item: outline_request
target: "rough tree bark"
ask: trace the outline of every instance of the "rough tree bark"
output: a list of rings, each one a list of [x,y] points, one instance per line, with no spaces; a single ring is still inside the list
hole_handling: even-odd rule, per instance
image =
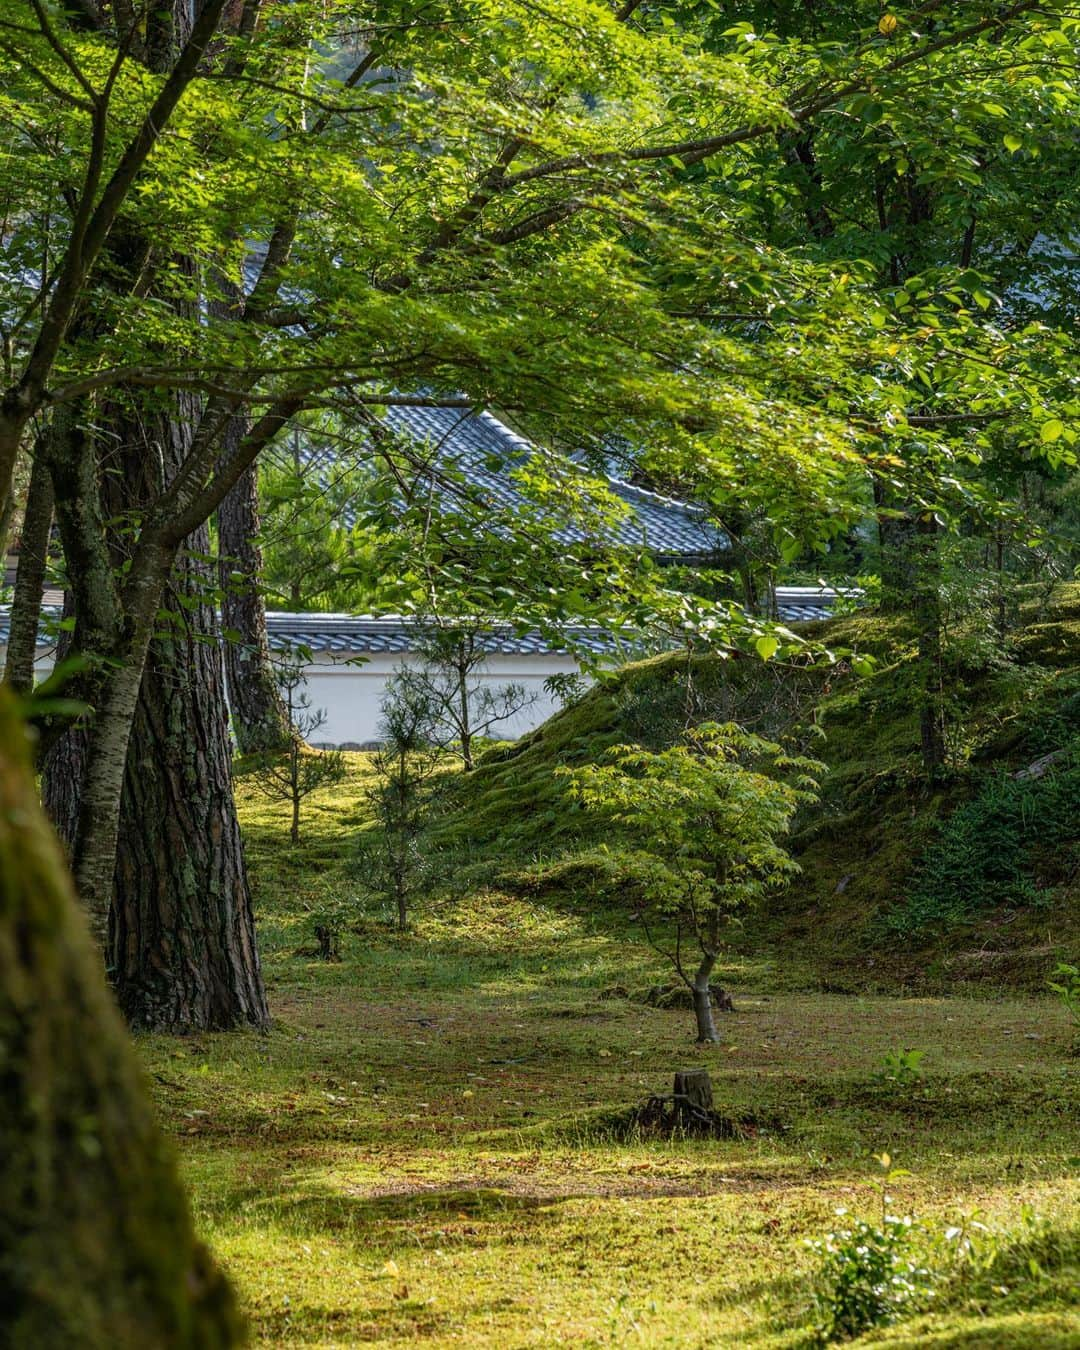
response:
[[[109,926],[109,964],[120,1008],[132,1025],[180,1031],[267,1023],[268,1016],[255,939],[251,901],[233,795],[227,709],[219,631],[211,599],[214,576],[208,560],[209,532],[205,525],[188,539],[175,566],[164,597],[164,613],[174,616],[151,639],[127,743]],[[119,499],[113,504],[113,518],[138,507],[161,486],[155,474],[172,475],[185,456],[196,409],[181,398],[173,415],[146,409],[141,417],[113,416],[116,472],[104,475]]]
[[[166,1346],[174,1350],[221,1350],[240,1341],[239,1322],[228,1285],[196,1238],[171,1153],[152,1116],[132,1053],[108,995],[57,844],[36,801],[25,737],[12,713],[9,697],[0,693],[0,1261],[0,1341],[16,1350],[133,1350]]]
[[[229,636],[223,652],[233,729],[239,751],[244,754],[283,749],[290,737],[289,721],[271,666],[263,600],[257,583],[262,571],[262,554],[257,542],[259,527],[257,469],[252,465],[220,505],[218,516],[223,629]],[[245,418],[232,417],[224,439],[227,454],[244,435]]]
[[[78,823],[80,790],[85,768],[86,734],[84,729],[72,727],[54,740],[40,758],[39,767],[41,775],[41,801],[70,860]],[[56,645],[56,664],[65,660],[71,648],[72,636],[70,626],[63,626]],[[75,613],[73,595],[65,589],[62,613],[63,620],[73,621]]]
[[[939,777],[946,763],[945,710],[942,699],[942,622],[939,528],[933,515],[925,512],[916,523],[916,565],[912,608],[918,631],[918,655],[921,698],[920,707],[920,739],[924,769],[931,782]]]
[[[34,663],[53,515],[53,496],[51,479],[43,458],[39,455],[34,458],[24,515],[4,675],[4,681],[20,694],[30,694],[34,682]]]
[[[197,596],[210,582],[205,565],[189,554],[179,565],[171,586],[186,602],[182,628],[151,643],[128,746],[110,924],[110,965],[118,1002],[131,1025],[177,1030],[225,1028],[244,1023],[265,1026],[268,1016],[255,939],[251,901],[233,795],[222,660],[213,608]],[[208,543],[205,530],[192,540],[194,554],[204,553]]]
[[[881,612],[902,614],[910,612],[918,565],[917,518],[910,504],[892,497],[880,483],[875,483],[874,491],[880,553],[881,597]]]
[[[44,766],[45,796],[63,833],[70,838],[74,794],[78,796],[75,860],[80,894],[88,900],[121,1008],[134,1025],[175,1030],[266,1024],[268,1017],[255,943],[252,911],[232,793],[224,682],[215,615],[208,601],[213,578],[207,562],[208,534],[204,526],[187,543],[166,590],[164,609],[174,616],[166,625],[156,621],[160,594],[148,576],[143,611],[133,606],[128,617],[135,627],[148,626],[145,670],[140,652],[114,674],[93,719],[94,755],[83,749],[78,730],[51,751]],[[153,495],[185,455],[195,410],[181,399],[173,410],[141,406],[134,397],[128,404],[99,407],[96,421],[109,428],[93,494],[104,493],[104,517],[119,524],[112,540],[115,565],[122,561],[125,544],[124,521]],[[78,533],[68,521],[64,541]],[[102,817],[116,810],[115,827]]]
[[[941,697],[942,627],[940,541],[940,529],[933,514],[907,505],[900,507],[878,486],[875,491],[881,549],[882,613],[910,614],[916,626],[918,658],[920,746],[925,773],[932,782],[939,776],[946,763],[945,712]]]

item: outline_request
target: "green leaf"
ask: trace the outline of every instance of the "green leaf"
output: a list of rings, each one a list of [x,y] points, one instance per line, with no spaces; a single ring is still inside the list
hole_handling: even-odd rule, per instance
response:
[[[755,640],[755,648],[759,656],[764,660],[769,661],[779,648],[779,642],[777,638],[771,635],[762,635]]]
[[[1003,138],[1003,142],[1005,146],[1011,153],[1015,153],[1021,149],[1023,144],[1022,138],[1013,133],[1006,133]]]
[[[1040,433],[1040,439],[1045,444],[1051,443],[1059,439],[1065,430],[1064,425],[1060,419],[1050,419],[1041,426]]]

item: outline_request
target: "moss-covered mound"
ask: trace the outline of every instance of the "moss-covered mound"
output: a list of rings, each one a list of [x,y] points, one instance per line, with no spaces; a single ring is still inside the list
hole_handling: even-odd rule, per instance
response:
[[[860,679],[846,662],[800,670],[747,658],[674,654],[631,665],[515,745],[492,753],[458,785],[437,832],[468,875],[497,873],[500,883],[563,903],[617,907],[634,885],[627,838],[573,804],[558,767],[599,760],[613,744],[669,745],[689,721],[734,720],[771,736],[816,722],[826,733],[812,752],[828,764],[821,805],[800,822],[793,843],[803,870],[798,881],[734,937],[736,949],[767,958],[773,982],[836,989],[942,990],[968,984],[1040,988],[1058,959],[1076,959],[1080,941],[1080,585],[1027,600],[1020,624],[1004,646],[958,626],[947,640],[944,685],[950,764],[943,781],[929,786],[920,762],[918,714],[920,695],[914,635],[905,621],[865,613],[808,627],[807,635],[833,649],[853,649],[876,656],[876,674]]]

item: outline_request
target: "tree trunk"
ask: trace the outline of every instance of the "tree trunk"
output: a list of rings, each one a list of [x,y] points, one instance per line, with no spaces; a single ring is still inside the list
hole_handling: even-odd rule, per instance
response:
[[[710,1075],[703,1068],[686,1071],[677,1071],[674,1076],[673,1094],[677,1116],[684,1128],[701,1123],[701,1117],[711,1115],[713,1108],[713,1090]]]
[[[5,567],[9,548],[11,531],[16,515],[20,497],[20,457],[17,452],[12,462],[10,477],[6,480],[0,481],[0,568]],[[0,426],[5,421],[0,412]]]
[[[881,561],[881,610],[887,613],[910,613],[919,565],[918,529],[916,517],[909,504],[893,500],[880,484],[875,484],[875,503],[878,509],[877,519]]]
[[[74,740],[49,756],[45,768],[45,793],[58,818],[70,818],[73,783],[55,783],[73,753],[84,761],[74,853],[80,896],[92,914],[123,1011],[137,1025],[179,1030],[267,1023],[267,1012],[254,939],[252,912],[231,788],[227,711],[209,568],[186,553],[175,566],[164,609],[174,617],[166,635],[154,637],[172,556],[165,551],[127,584],[122,658],[104,682],[82,753]],[[109,430],[99,469],[81,471],[96,499],[101,481],[105,518],[123,522],[140,509],[183,460],[196,411],[189,400],[178,400],[175,410],[108,405],[98,410],[97,422]],[[209,536],[204,526],[189,542],[194,555],[206,556]],[[125,541],[122,533],[113,540],[116,564],[122,559]],[[80,591],[79,610],[95,600]],[[66,521],[65,547],[76,526]]]
[[[226,636],[224,659],[229,703],[237,746],[241,754],[279,751],[287,745],[292,730],[271,666],[264,605],[259,586],[263,563],[257,540],[259,525],[256,467],[252,465],[221,504],[218,517],[223,626]],[[235,415],[230,421],[224,440],[226,455],[243,437],[246,419]]]
[[[195,1236],[173,1158],[152,1116],[134,1059],[103,982],[56,843],[35,800],[24,735],[5,696],[0,702],[0,1106],[0,1336],[5,1346],[62,1350],[131,1350],[166,1346],[181,1350],[216,1350],[239,1343],[239,1324],[229,1287]]]
[[[916,524],[916,558],[913,609],[918,629],[918,654],[921,694],[920,719],[920,736],[923,764],[928,778],[933,782],[940,774],[946,762],[945,728],[945,711],[942,699],[942,620],[940,594],[940,565],[937,521],[931,514],[923,514]]]
[[[62,733],[47,749],[40,764],[42,804],[70,860],[77,833],[81,787],[85,771],[87,734],[83,727],[73,726]],[[56,660],[58,664],[66,659],[72,645],[72,633],[69,627],[61,629],[56,648]],[[66,620],[74,620],[75,606],[71,590],[65,590],[62,617]]]
[[[171,586],[185,600],[184,629],[156,638],[151,645],[127,751],[110,929],[111,966],[119,1005],[132,1025],[172,1030],[223,1029],[245,1023],[265,1027],[268,1016],[255,939],[253,915],[233,794],[222,659],[213,610],[203,598],[211,580],[206,566],[189,554],[178,564]],[[206,555],[208,540],[205,528],[190,540],[194,555]]]
[[[710,977],[716,961],[716,953],[706,953],[695,973],[693,982],[691,986],[697,1027],[697,1043],[714,1043],[720,1040],[715,1026],[710,985]]]
[[[4,673],[4,679],[18,694],[27,695],[32,691],[34,680],[34,665],[53,514],[53,496],[51,479],[42,455],[34,458],[25,509]]]
[[[456,669],[457,685],[457,694],[459,705],[460,732],[463,772],[471,772],[474,766],[472,750],[472,732],[470,712],[468,679],[469,673],[467,664],[462,660]]]

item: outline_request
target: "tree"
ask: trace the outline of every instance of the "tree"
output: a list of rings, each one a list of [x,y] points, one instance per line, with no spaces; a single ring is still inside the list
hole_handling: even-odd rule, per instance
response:
[[[369,839],[363,839],[355,873],[367,890],[386,896],[395,911],[399,932],[407,929],[413,898],[429,867],[422,849],[430,784],[443,758],[433,728],[440,711],[428,692],[398,675],[390,679],[382,705],[381,744],[373,759],[375,780],[366,794],[377,827]]]
[[[221,1350],[240,1341],[239,1321],[230,1290],[205,1248],[196,1240],[172,1154],[153,1117],[133,1054],[109,996],[59,849],[36,800],[24,728],[13,714],[12,699],[0,695],[0,1044],[3,1048],[4,1091],[0,1100],[0,1310],[5,1346],[125,1350],[167,1345],[190,1350]]]
[[[288,802],[291,809],[290,840],[293,845],[300,844],[300,817],[302,802],[314,791],[340,783],[346,775],[345,761],[341,752],[309,749],[305,743],[326,721],[324,710],[312,710],[309,696],[304,691],[303,667],[294,662],[279,665],[276,679],[292,733],[282,759],[274,753],[264,754],[255,771],[254,780],[260,791],[269,798]]]
[[[33,687],[38,638],[38,622],[49,559],[49,549],[53,516],[52,486],[47,467],[41,455],[36,455],[33,461],[23,517],[11,625],[4,668],[4,681],[18,693],[28,695]]]
[[[636,856],[643,898],[639,915],[650,943],[669,960],[692,996],[699,1043],[717,1041],[709,983],[729,927],[800,869],[778,841],[786,833],[799,806],[816,800],[816,776],[825,766],[806,757],[784,755],[780,746],[729,724],[704,723],[686,733],[681,743],[658,753],[627,746],[611,751],[611,762],[567,771],[573,793],[587,808],[604,813],[627,828],[627,843]],[[691,970],[685,947],[692,942],[698,949],[697,965]],[[655,932],[658,924],[674,929],[673,941]]]
[[[694,171],[699,187],[723,211],[734,198],[748,229],[785,255],[795,247],[816,265],[843,266],[867,301],[861,324],[842,317],[823,345],[834,354],[849,342],[846,370],[825,357],[819,379],[806,369],[808,397],[843,402],[869,433],[866,513],[873,520],[884,607],[911,616],[917,629],[922,697],[920,738],[925,770],[931,778],[942,772],[946,755],[944,709],[941,702],[943,545],[949,534],[1030,539],[1027,503],[1020,493],[1005,494],[997,466],[1002,435],[1024,447],[1029,467],[1050,455],[1075,465],[1075,438],[1062,444],[1065,425],[1047,411],[1053,401],[1076,407],[1070,387],[1074,358],[1065,335],[1075,321],[1075,287],[1066,280],[1072,249],[1054,243],[1074,236],[1076,217],[1075,81],[1043,79],[1044,64],[1076,72],[1076,18],[1018,39],[1002,27],[976,49],[951,40],[974,9],[894,10],[874,29],[864,6],[848,3],[789,10],[751,1],[721,15],[696,7],[680,17],[717,53],[751,39],[760,61],[772,64],[787,50],[789,78],[800,83],[830,63],[830,49],[861,31],[884,52],[910,53],[914,32],[924,33],[940,44],[934,79],[875,86],[852,96],[840,118],[828,107],[778,134],[781,154],[764,141],[750,142]],[[788,307],[789,289],[764,281],[716,316],[717,329],[728,337],[767,330],[807,336],[817,321]],[[761,503],[775,541],[789,561],[799,549],[774,497]],[[746,512],[744,484],[736,477],[712,489],[721,519]],[[712,297],[689,280],[682,303],[704,308]]]
[[[439,745],[460,757],[465,773],[474,767],[474,743],[490,735],[496,728],[536,702],[537,693],[514,681],[493,688],[481,678],[489,654],[487,629],[482,625],[465,619],[423,623],[418,626],[415,647],[418,663],[402,667],[396,676],[400,686],[408,688],[420,704],[431,709],[430,733]]]
[[[252,465],[223,500],[217,513],[224,660],[232,729],[241,755],[283,749],[289,742],[289,721],[274,677],[261,592],[263,561],[259,540],[260,526],[256,468]],[[239,424],[233,434],[243,437]]]

